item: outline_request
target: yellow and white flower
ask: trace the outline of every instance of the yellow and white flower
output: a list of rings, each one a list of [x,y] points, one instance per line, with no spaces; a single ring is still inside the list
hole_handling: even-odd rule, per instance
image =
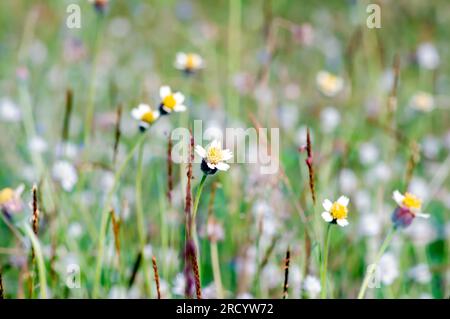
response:
[[[428,214],[424,214],[421,212],[422,202],[420,198],[419,198],[415,195],[411,193],[407,192],[405,194],[401,194],[397,189],[393,193],[393,198],[394,200],[398,205],[400,207],[408,210],[414,214],[414,216],[426,218],[430,217],[429,216]]]
[[[410,102],[410,107],[418,111],[424,112],[428,112],[432,111],[435,105],[434,96],[426,92],[420,91],[413,95]]]
[[[138,105],[138,107],[133,109],[131,113],[132,117],[137,120],[139,121],[139,126],[141,130],[145,130],[149,128],[151,124],[152,124],[158,119],[160,115],[159,111],[155,110],[152,110],[150,106],[147,104],[142,103]]]
[[[185,99],[184,95],[182,93],[178,92],[173,93],[169,86],[162,86],[160,89],[160,95],[161,101],[159,110],[162,116],[173,112],[182,112],[186,110],[186,106],[183,104]]]
[[[331,97],[332,97],[336,95],[343,89],[344,85],[344,80],[340,77],[336,75],[330,73],[326,71],[319,71],[316,77],[316,83],[320,92],[326,96]]]
[[[327,222],[332,223],[336,223],[342,227],[346,226],[349,224],[347,220],[348,210],[349,198],[344,196],[340,196],[337,201],[333,202],[332,203],[329,199],[325,199],[322,204],[325,210],[321,215],[323,219]]]
[[[224,162],[232,158],[232,152],[227,149],[223,149],[219,141],[214,139],[206,148],[206,149],[199,145],[196,146],[195,150],[198,155],[203,159],[201,165],[202,171],[206,174],[213,174],[217,172],[217,170],[226,171],[228,170],[230,166]]]
[[[184,71],[188,73],[193,73],[199,70],[204,67],[204,62],[202,58],[199,54],[193,53],[188,53],[181,52],[177,53],[174,65],[176,69]]]
[[[21,199],[21,193],[22,195],[24,189],[24,185],[22,184],[15,189],[9,188],[5,188],[1,190],[0,191],[0,209],[5,212],[8,213],[12,213],[20,211],[23,207]]]

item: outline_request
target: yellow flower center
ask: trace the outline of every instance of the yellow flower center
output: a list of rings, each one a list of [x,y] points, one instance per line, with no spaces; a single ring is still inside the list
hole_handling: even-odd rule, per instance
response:
[[[222,161],[223,157],[222,150],[216,147],[209,147],[208,151],[207,152],[207,161],[212,164],[215,165]]]
[[[141,120],[144,122],[149,123],[153,123],[155,121],[155,117],[153,113],[154,112],[147,112],[143,114]]]
[[[339,202],[334,202],[330,210],[330,213],[334,219],[343,219],[347,217],[348,211],[347,207],[338,203]]]
[[[15,193],[13,189],[9,188],[6,188],[0,191],[0,205],[4,204],[13,199]]]
[[[405,193],[403,201],[403,203],[407,208],[420,209],[421,205],[421,200],[417,197],[414,195],[410,193]]]
[[[188,54],[186,60],[186,68],[189,69],[194,69],[196,66],[196,60],[194,54]]]
[[[163,100],[163,104],[170,109],[172,109],[173,110],[176,105],[177,104],[175,99],[173,95],[172,94],[168,94]]]
[[[332,75],[328,75],[325,80],[323,84],[325,88],[325,89],[329,90],[333,90],[337,86],[338,78],[336,76]]]

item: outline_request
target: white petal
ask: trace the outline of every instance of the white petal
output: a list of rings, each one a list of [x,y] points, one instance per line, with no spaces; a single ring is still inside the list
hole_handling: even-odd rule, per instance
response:
[[[175,112],[182,112],[186,111],[186,106],[182,104],[179,104],[175,106],[174,109]]]
[[[140,126],[146,129],[148,129],[150,126],[150,124],[144,121],[140,121],[139,124]]]
[[[345,196],[340,196],[337,201],[340,205],[342,205],[346,207],[347,206],[349,202],[349,198]]]
[[[135,108],[133,110],[132,108],[131,114],[134,119],[140,120],[142,116],[142,113],[139,109]]]
[[[338,225],[342,227],[344,227],[348,225],[349,224],[347,220],[348,219],[338,219],[337,222]]]
[[[158,111],[153,111],[154,120],[158,119],[160,116],[160,112]]]
[[[206,151],[202,146],[198,145],[196,145],[195,150],[196,152],[200,157],[205,158],[206,156]]]
[[[321,215],[323,219],[327,222],[331,222],[333,219],[332,215],[328,212],[323,212]]]
[[[181,53],[177,53],[176,58],[175,66],[180,69],[184,69],[187,61],[187,55],[185,53],[179,52]]]
[[[138,105],[138,109],[143,113],[145,113],[151,111],[151,107],[148,104],[142,103]]]
[[[396,189],[393,193],[393,197],[394,201],[400,206],[403,205],[404,196],[397,190]]]
[[[426,219],[430,217],[430,215],[429,214],[417,213],[416,214],[417,217],[425,218]]]
[[[177,92],[173,94],[173,96],[177,104],[183,104],[183,103],[185,99],[184,95],[181,92]]]
[[[226,171],[230,168],[230,164],[229,166],[228,164],[223,162],[219,162],[216,166],[217,169],[222,171]]]
[[[220,142],[217,140],[213,140],[210,144],[209,148],[210,147],[219,148],[222,146],[220,146]]]
[[[322,204],[324,209],[327,211],[331,211],[330,210],[332,206],[332,202],[329,199],[325,199]]]
[[[171,94],[171,90],[169,86],[162,86],[160,89],[160,95],[161,99],[163,99],[167,96]]]
[[[211,169],[215,169],[216,167],[216,165],[212,164],[208,162],[207,161],[207,166]]]
[[[232,152],[230,150],[226,149],[224,150],[223,151],[223,160],[226,161],[232,158],[233,156]]]
[[[165,112],[170,113],[172,112],[172,109],[168,108],[167,106],[163,105],[162,107]]]

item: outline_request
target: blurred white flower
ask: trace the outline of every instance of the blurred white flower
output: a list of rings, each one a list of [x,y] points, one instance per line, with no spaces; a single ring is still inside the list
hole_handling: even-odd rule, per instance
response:
[[[343,89],[344,85],[344,80],[336,75],[330,73],[326,71],[319,71],[316,77],[316,82],[317,86],[321,93],[328,97],[332,97],[336,95]]]
[[[109,32],[113,37],[120,38],[125,38],[129,33],[131,29],[130,23],[127,18],[119,17],[117,17],[112,19],[109,25]]]
[[[73,222],[69,225],[67,233],[70,238],[74,239],[78,239],[83,233],[83,228],[81,224],[77,222]]]
[[[437,237],[437,231],[433,226],[430,220],[426,219],[417,219],[411,226],[404,231],[411,239],[416,245],[420,246],[424,246],[434,241]]]
[[[369,211],[371,206],[371,195],[365,190],[359,190],[355,193],[354,198],[354,203],[356,207],[361,213],[365,213]]]
[[[127,299],[127,288],[123,286],[114,286],[110,288],[108,299]]]
[[[430,188],[427,182],[427,181],[422,178],[418,177],[413,177],[410,182],[409,189],[410,192],[417,195],[418,197],[422,198],[423,201],[427,201],[429,199],[430,195]]]
[[[371,181],[377,181],[388,182],[392,175],[392,170],[390,166],[383,162],[378,162],[373,168],[369,170],[367,174],[368,176],[368,180]]]
[[[430,135],[426,135],[421,144],[421,148],[423,151],[424,155],[428,158],[432,159],[436,159],[439,154],[441,147],[441,143],[440,139]]]
[[[353,170],[347,168],[343,168],[345,169],[342,169],[339,175],[339,182],[341,191],[345,193],[350,193],[354,192],[357,188],[358,184],[358,179],[356,175]]]
[[[160,112],[157,110],[152,110],[150,106],[148,104],[140,103],[136,108],[132,109],[131,114],[134,119],[139,121],[139,127],[141,131],[144,131],[150,127],[160,116]]]
[[[250,293],[246,292],[242,293],[241,293],[236,296],[236,299],[254,299],[254,298]]]
[[[339,125],[341,121],[341,117],[340,114],[336,108],[330,106],[323,109],[320,115],[321,122],[321,126],[322,130],[326,133],[330,133],[334,131]]]
[[[214,282],[213,282],[202,288],[202,298],[207,299],[217,299],[217,291]]]
[[[19,122],[21,119],[21,112],[17,105],[10,99],[8,98],[2,98],[0,101],[0,119],[6,122]]]
[[[58,182],[59,182],[64,190],[70,192],[78,181],[78,176],[75,168],[70,162],[66,161],[58,161],[53,165],[52,174],[53,178]]]
[[[183,273],[178,273],[175,278],[173,284],[172,293],[175,295],[180,296],[184,296],[185,294],[186,281],[185,277]]]
[[[426,284],[430,282],[432,277],[432,275],[427,264],[422,263],[415,266],[411,268],[408,272],[408,276],[412,279],[418,283],[422,284]]]
[[[161,101],[159,109],[160,115],[164,115],[168,114],[172,112],[183,112],[186,110],[186,106],[183,104],[185,100],[185,96],[180,92],[173,92],[169,86],[160,86],[160,95]]]
[[[74,160],[78,155],[79,151],[79,147],[75,144],[71,142],[63,142],[65,143],[61,143],[57,144],[56,149],[56,155],[59,157],[65,157],[68,159]]]
[[[152,245],[149,244],[145,245],[145,246],[143,250],[143,254],[144,258],[150,260],[152,258],[153,254],[153,250]]]
[[[303,288],[309,298],[313,299],[317,297],[319,294],[321,290],[321,285],[319,280],[316,276],[308,275],[305,279],[303,283]]]
[[[48,150],[48,145],[46,141],[46,140],[39,136],[34,136],[29,140],[28,145],[30,152],[35,153],[43,153]]]
[[[287,100],[296,100],[300,97],[301,91],[299,86],[295,83],[288,83],[284,88],[284,94]]]
[[[379,234],[381,229],[381,223],[380,219],[376,214],[370,213],[368,214],[363,214],[360,219],[359,224],[359,232],[361,235],[370,237],[375,236]]]
[[[379,269],[379,273],[381,282],[385,285],[391,285],[399,275],[399,271],[398,262],[396,257],[393,253],[389,252],[387,252],[382,256],[378,265]]]
[[[413,95],[410,101],[410,107],[418,111],[426,112],[430,112],[434,108],[435,104],[434,97],[430,94],[426,92],[417,92],[417,93]]]
[[[270,263],[266,265],[262,271],[261,276],[260,284],[270,289],[274,288],[279,286],[280,283],[279,278],[282,278],[283,275],[282,268],[275,264],[271,263]]]
[[[297,106],[293,105],[284,105],[279,108],[279,121],[282,128],[287,129],[287,130],[292,129],[296,126],[298,119],[299,114],[299,110]]]
[[[221,223],[218,221],[213,217],[209,218],[208,219],[206,232],[209,239],[209,240],[218,241],[220,241],[224,239],[224,231]]]
[[[416,53],[416,57],[419,65],[424,68],[432,70],[437,68],[439,66],[440,62],[440,57],[438,52],[434,44],[427,42],[425,42],[420,45],[417,49]]]
[[[202,58],[199,54],[193,53],[188,53],[180,52],[176,54],[176,58],[174,64],[174,65],[176,69],[181,70],[188,73],[193,73],[199,70],[204,67],[204,62]]]
[[[40,65],[45,62],[45,61],[47,57],[47,51],[48,51],[46,46],[42,41],[38,40],[35,40],[30,44],[29,49],[29,57],[32,63],[38,65]]]
[[[369,142],[365,142],[360,145],[359,150],[359,158],[361,163],[365,165],[373,164],[374,163],[378,160],[379,156],[379,151],[377,146],[373,143]]]

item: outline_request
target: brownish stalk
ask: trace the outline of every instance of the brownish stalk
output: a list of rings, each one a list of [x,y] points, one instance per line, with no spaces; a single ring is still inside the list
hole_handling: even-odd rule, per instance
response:
[[[259,275],[267,264],[269,260],[280,237],[281,236],[274,236],[270,245],[267,249],[261,262],[258,268],[257,275],[258,273],[258,276],[255,278],[259,278]]]
[[[152,262],[154,274],[155,284],[156,282],[157,298],[160,299],[161,299],[160,287],[160,283],[158,269],[155,256],[152,257]]]
[[[39,220],[38,200],[37,199],[37,187],[35,184],[32,189],[32,208],[33,212],[32,219],[32,228],[35,235],[38,236]]]
[[[64,120],[63,124],[62,133],[62,141],[64,142],[68,140],[69,133],[70,121],[71,116],[73,107],[73,93],[71,89],[67,89],[66,91],[65,108]]]
[[[111,218],[112,226],[114,237],[114,241],[116,252],[118,259],[120,258],[120,232],[121,220],[117,218],[114,210],[111,210],[110,215],[111,213]]]
[[[4,299],[4,291],[2,277],[1,270],[0,272],[0,299]]]
[[[309,185],[311,193],[312,199],[314,205],[316,204],[315,183],[315,173],[313,165],[313,159],[312,146],[309,127],[308,129],[307,127],[307,146],[306,144],[307,157],[305,161],[308,167],[309,175]]]
[[[167,181],[168,185],[167,196],[169,204],[170,205],[172,201],[173,180],[173,169],[172,154],[171,156],[172,150],[172,142],[170,134],[169,135],[168,139],[167,154]]]
[[[285,272],[283,290],[283,299],[287,299],[288,295],[289,279],[289,273],[290,255],[290,249],[289,246],[286,252],[286,255],[284,268]]]
[[[420,149],[418,144],[414,141],[413,140],[410,144],[411,154],[410,154],[406,169],[405,184],[405,189],[408,189],[415,168],[419,162],[420,160]]]
[[[122,114],[122,105],[120,105],[117,107],[116,114],[116,119],[115,136],[113,150],[113,167],[114,167],[116,162],[118,149],[119,144],[121,135],[121,130],[120,126]]]

